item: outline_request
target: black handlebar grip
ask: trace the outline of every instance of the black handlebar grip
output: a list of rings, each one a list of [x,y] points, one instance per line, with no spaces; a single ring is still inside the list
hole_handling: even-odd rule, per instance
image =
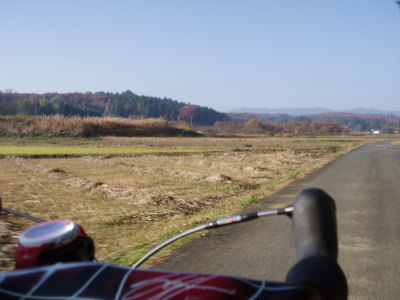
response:
[[[301,192],[294,201],[293,220],[293,231],[298,261],[306,257],[317,256],[327,256],[333,258],[336,262],[338,255],[338,241],[337,234],[336,207],[333,199],[325,192],[319,189],[306,189]]]
[[[313,286],[323,294],[326,299],[347,299],[348,293],[348,289],[346,277],[337,262],[338,254],[338,238],[337,233],[336,210],[335,202],[327,193],[320,189],[311,188],[302,191],[297,197],[294,202],[293,217],[293,230],[295,245],[297,256],[297,262],[288,273],[286,280],[289,282],[294,282],[308,284]]]

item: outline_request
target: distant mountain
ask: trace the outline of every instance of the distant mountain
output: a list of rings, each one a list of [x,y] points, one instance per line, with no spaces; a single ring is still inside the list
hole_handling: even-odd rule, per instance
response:
[[[288,114],[294,116],[306,115],[313,114],[318,114],[330,112],[334,112],[335,111],[329,109],[317,107],[311,108],[284,108],[278,109],[256,108],[249,108],[243,107],[245,108],[240,108],[236,110],[230,111],[233,113],[246,113],[267,114]]]
[[[346,112],[358,114],[376,114],[393,115],[400,116],[400,111],[384,111],[373,109],[372,109],[357,108],[349,110],[343,112]]]
[[[374,114],[393,115],[400,116],[400,111],[383,111],[374,109],[370,109],[358,108],[347,110],[333,110],[325,108],[318,107],[308,108],[284,108],[278,109],[256,108],[250,108],[245,107],[230,111],[233,113],[243,113],[266,114],[287,114],[293,116],[299,116],[319,114],[325,113],[340,112],[344,113],[365,114]]]

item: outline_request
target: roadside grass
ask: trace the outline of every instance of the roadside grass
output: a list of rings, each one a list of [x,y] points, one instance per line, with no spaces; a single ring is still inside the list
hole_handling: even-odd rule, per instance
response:
[[[398,139],[397,141],[393,141],[392,144],[398,146],[400,146],[400,142]]]
[[[66,148],[70,153],[75,149],[100,149],[98,153],[87,152],[75,157],[43,157],[38,158],[19,156],[15,152],[0,159],[0,184],[4,207],[21,211],[46,220],[61,218],[71,219],[82,225],[96,243],[97,259],[127,266],[139,259],[144,253],[173,235],[208,221],[238,213],[242,209],[275,192],[361,144],[362,140],[349,139],[349,143],[312,142],[305,138],[295,144],[291,138],[131,138],[106,137],[93,139],[0,139],[0,148],[8,146],[29,147],[41,151],[46,148]],[[14,244],[19,233],[32,223],[16,217],[2,215],[0,223],[1,236],[7,236],[8,243],[2,240],[0,269],[12,269],[12,250],[10,246]],[[132,152],[119,156],[121,149],[142,149],[142,153]],[[102,152],[101,149],[115,149],[113,153]],[[167,248],[156,259],[168,254]],[[330,151],[328,147],[335,147],[337,151]],[[174,245],[179,245],[188,239],[184,239]],[[34,157],[39,152],[31,152]]]
[[[259,200],[259,197],[255,195],[252,195],[250,196],[243,201],[242,204],[243,207],[247,207],[256,202]]]

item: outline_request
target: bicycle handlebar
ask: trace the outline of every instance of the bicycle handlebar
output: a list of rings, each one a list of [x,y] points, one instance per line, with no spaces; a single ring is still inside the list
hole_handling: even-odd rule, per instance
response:
[[[298,261],[291,269],[288,273],[286,280],[290,282],[299,282],[310,284],[315,287],[325,295],[329,299],[347,299],[348,289],[346,278],[340,267],[337,263],[338,251],[338,244],[336,214],[336,208],[334,200],[322,189],[304,189],[297,197],[294,202],[293,219],[293,233],[297,257]]]
[[[109,292],[115,293],[115,299],[123,295],[126,287],[133,283],[142,287],[156,283],[157,289],[161,289],[161,295],[163,287],[177,284],[180,286],[185,279],[191,278],[189,282],[182,285],[186,287],[181,295],[198,295],[196,291],[191,292],[187,289],[194,288],[198,290],[198,286],[191,283],[194,278],[208,281],[217,279],[210,290],[219,291],[226,287],[239,289],[240,282],[247,282],[242,290],[252,294],[252,288],[256,287],[255,292],[258,296],[253,298],[263,297],[271,292],[267,287],[277,286],[278,295],[303,295],[299,298],[288,297],[284,299],[303,299],[305,295],[315,295],[313,288],[327,299],[347,299],[348,291],[346,277],[337,262],[338,252],[338,239],[337,234],[336,211],[334,200],[323,190],[313,188],[304,190],[296,197],[293,206],[289,206],[282,209],[243,214],[211,222],[184,232],[158,246],[140,260],[130,269],[120,268],[115,269],[112,265],[83,263],[73,265],[71,270],[85,274],[89,268],[100,268],[95,274],[99,274],[103,269],[114,270],[116,278],[101,278],[114,281]],[[293,218],[293,234],[297,257],[297,262],[288,272],[285,283],[275,283],[260,281],[256,284],[244,279],[215,275],[179,273],[155,271],[147,273],[140,269],[136,269],[142,262],[165,246],[182,237],[200,230],[223,226],[264,216],[286,214]],[[18,273],[8,272],[1,274],[5,278],[9,278],[10,282],[16,281],[24,276],[46,277],[47,271],[51,272],[56,271],[63,274],[67,265],[58,264],[46,267],[36,268],[32,272],[27,269],[21,269]],[[1,289],[7,282],[6,280],[0,281],[0,295],[14,295]],[[17,214],[37,222],[43,222],[42,220],[17,212]],[[78,286],[87,279],[82,275],[76,284]],[[0,199],[0,210],[16,214],[15,211],[2,208]],[[89,285],[93,278],[89,276],[88,281],[84,286]],[[228,299],[245,299],[237,296]]]

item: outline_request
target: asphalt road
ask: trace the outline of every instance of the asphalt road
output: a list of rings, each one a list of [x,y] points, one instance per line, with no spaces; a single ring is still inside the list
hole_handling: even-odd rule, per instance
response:
[[[338,211],[339,251],[339,262],[347,276],[350,292],[350,299],[397,299],[400,294],[400,255],[400,147],[393,146],[387,141],[366,144],[333,162],[324,168],[297,182],[278,193],[263,200],[250,210],[262,210],[277,204],[288,205],[303,188],[316,187],[324,189],[335,199]],[[284,216],[272,216],[245,223],[222,228],[212,231],[210,235],[193,241],[179,248],[167,259],[154,266],[155,268],[186,271],[237,275],[256,279],[283,280],[291,265],[295,262],[290,219]]]

